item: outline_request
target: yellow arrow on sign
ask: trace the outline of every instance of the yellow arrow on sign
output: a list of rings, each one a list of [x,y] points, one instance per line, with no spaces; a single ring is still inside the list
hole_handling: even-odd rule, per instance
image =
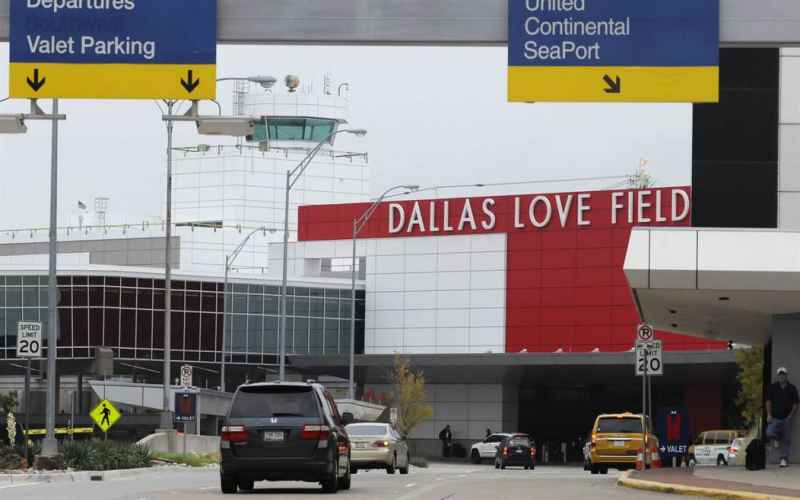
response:
[[[121,413],[109,400],[103,400],[90,412],[90,416],[100,429],[106,432],[122,417]]]

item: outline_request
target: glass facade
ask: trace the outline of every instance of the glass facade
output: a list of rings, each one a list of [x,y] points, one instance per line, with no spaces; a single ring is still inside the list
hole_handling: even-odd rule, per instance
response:
[[[112,347],[118,359],[143,360],[163,360],[164,332],[164,280],[101,276],[59,276],[59,329],[58,358],[63,359],[85,359],[93,357],[93,348],[99,346]],[[171,326],[172,360],[179,361],[220,362],[224,323],[227,321],[227,352],[232,363],[265,364],[275,363],[280,322],[279,313],[280,287],[274,286],[230,283],[226,301],[222,282],[173,280]],[[350,317],[350,289],[289,287],[287,297],[287,353],[301,355],[334,355],[349,353]],[[0,359],[15,358],[17,321],[42,321],[47,329],[47,276],[0,276]],[[356,292],[356,352],[363,352],[364,290]],[[229,314],[223,314],[227,304]]]

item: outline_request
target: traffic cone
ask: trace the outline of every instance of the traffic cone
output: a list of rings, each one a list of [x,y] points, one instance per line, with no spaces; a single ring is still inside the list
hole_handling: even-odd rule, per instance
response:
[[[651,458],[651,468],[654,469],[661,468],[662,466],[661,460],[660,453],[658,448],[654,446],[652,451]]]
[[[637,452],[637,456],[636,460],[635,467],[637,471],[642,471],[645,469],[644,458],[644,450],[642,449],[638,449]]]

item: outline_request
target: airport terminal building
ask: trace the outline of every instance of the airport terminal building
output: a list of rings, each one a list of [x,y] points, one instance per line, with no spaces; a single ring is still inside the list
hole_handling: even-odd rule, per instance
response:
[[[542,193],[524,187],[512,194],[383,202],[357,241],[356,376],[359,398],[380,402],[388,394],[387,375],[397,354],[408,357],[416,368],[424,370],[434,415],[411,436],[434,453],[439,429],[450,423],[456,439],[467,443],[484,437],[486,429],[527,431],[543,442],[570,443],[572,458],[597,413],[641,409],[641,380],[634,375],[633,347],[636,323],[652,321],[665,345],[665,374],[654,381],[654,410],[681,409],[687,417],[690,433],[737,424],[735,356],[727,341],[769,346],[767,362],[796,367],[797,238],[797,109],[798,55],[795,49],[722,49],[720,104],[694,106],[691,186]],[[252,146],[185,150],[186,177],[175,176],[178,187],[174,244],[173,380],[181,363],[196,366],[196,385],[212,391],[219,385],[223,349],[230,358],[226,385],[275,378],[281,254],[278,229],[283,201],[279,174],[312,145],[301,136],[275,142],[268,151]],[[162,382],[164,225],[151,221],[62,229],[59,268],[59,367],[62,387],[80,387],[80,377],[91,377],[94,347],[111,347],[115,356],[115,377],[142,384]],[[289,257],[289,373],[294,377],[348,376],[352,221],[367,208],[369,170],[366,153],[339,151],[331,144],[308,172],[317,171],[292,198]],[[46,234],[0,232],[0,389],[20,389],[22,369],[14,351],[17,320],[45,320]],[[224,259],[250,231],[264,227],[253,235],[226,289],[223,285]],[[346,121],[337,96],[328,96],[332,107],[313,106],[302,113]],[[244,102],[268,116],[281,108],[248,95]],[[156,427],[159,417],[143,412],[139,425]],[[68,404],[61,395],[59,425],[66,421]],[[217,202],[226,189],[239,190],[224,203]],[[86,414],[88,395],[75,411]]]

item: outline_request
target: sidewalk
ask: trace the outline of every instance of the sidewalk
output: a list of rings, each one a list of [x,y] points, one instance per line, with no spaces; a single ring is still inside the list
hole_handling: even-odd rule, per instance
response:
[[[771,468],[761,471],[748,471],[742,467],[697,467],[693,473],[685,469],[659,469],[640,472],[636,471],[628,471],[619,478],[618,485],[627,487],[659,492],[698,496],[720,497],[731,499],[777,499],[800,498],[800,471],[796,466],[785,469]]]

